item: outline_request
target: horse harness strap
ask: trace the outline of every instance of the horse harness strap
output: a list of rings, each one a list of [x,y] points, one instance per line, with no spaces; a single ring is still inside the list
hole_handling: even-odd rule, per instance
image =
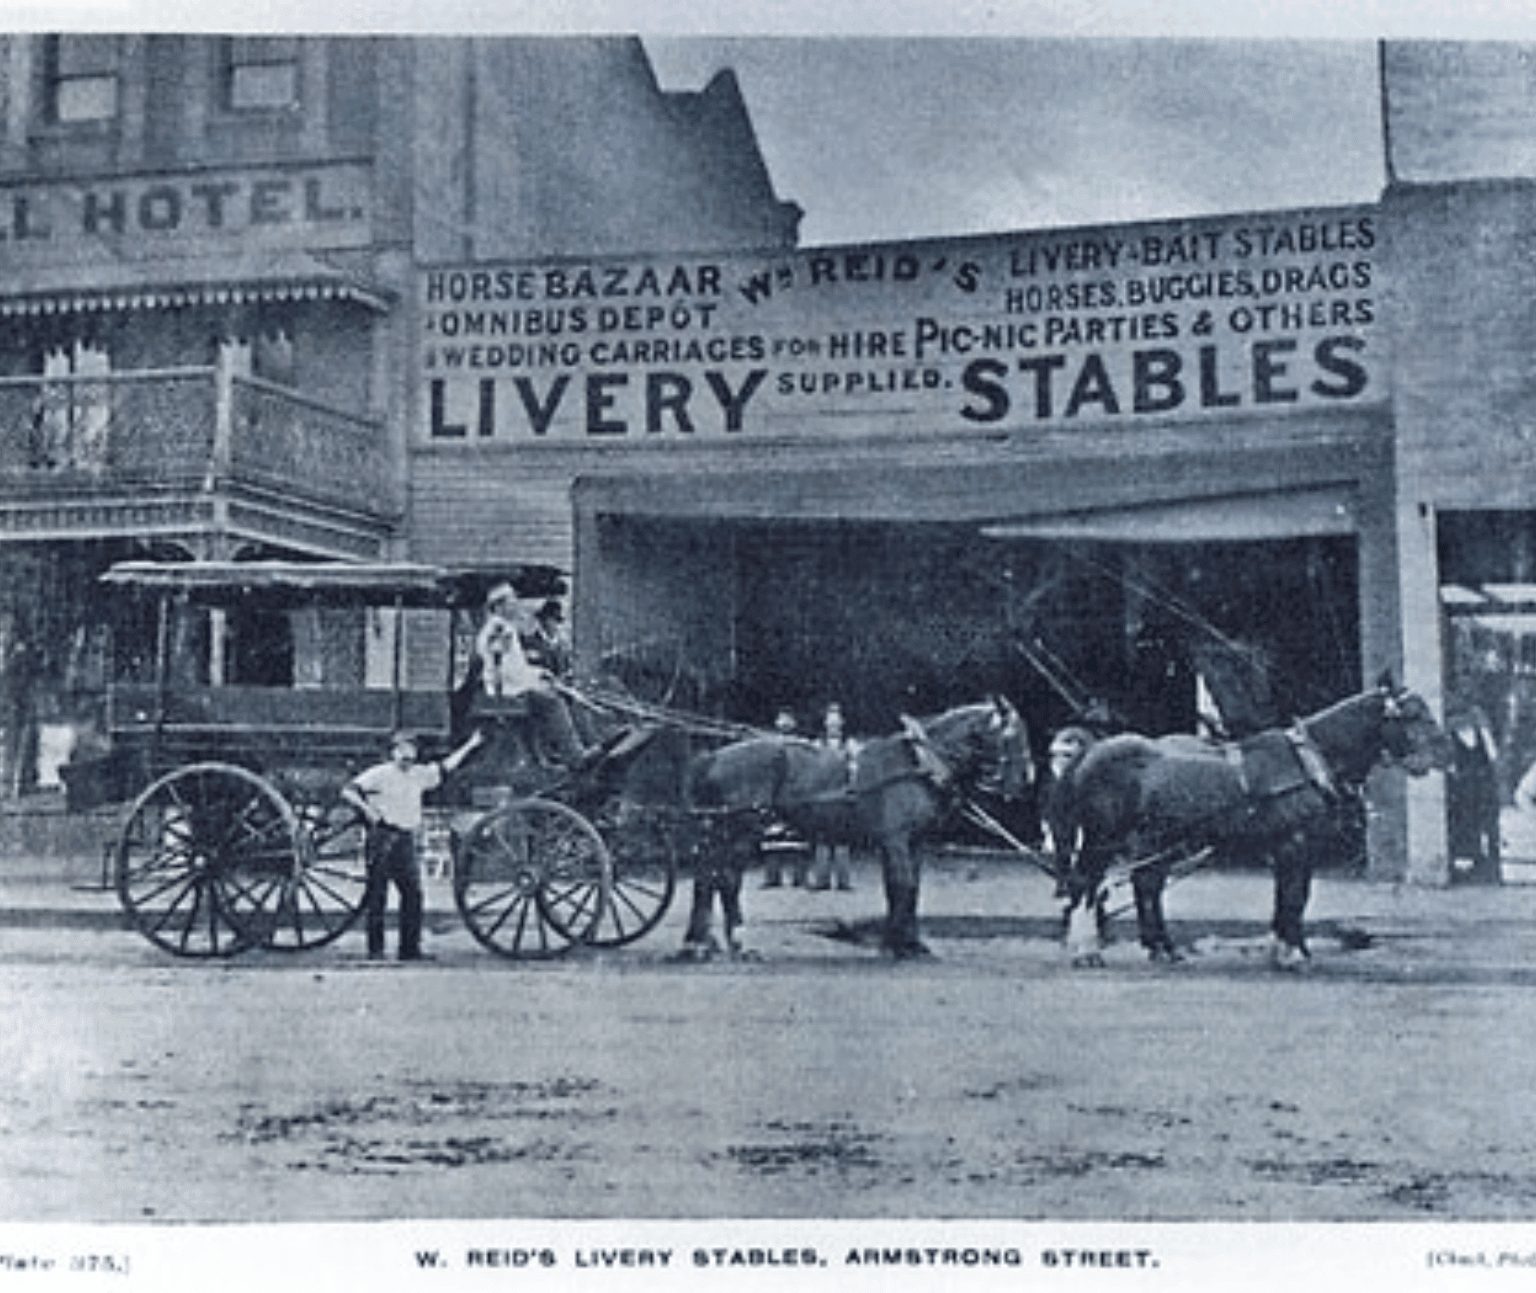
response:
[[[1322,752],[1299,723],[1287,730],[1269,730],[1233,744],[1224,744],[1221,748],[1224,759],[1236,778],[1242,798],[1252,812],[1257,812],[1263,804],[1302,790],[1316,791],[1331,802],[1340,797],[1339,788]]]
[[[1224,758],[1237,777],[1241,794],[1246,799],[1250,793],[1250,779],[1248,775],[1243,745],[1234,743],[1228,743],[1221,746]]]
[[[1297,759],[1308,779],[1319,791],[1327,801],[1334,802],[1341,798],[1341,791],[1324,755],[1302,723],[1298,722],[1286,731],[1286,737],[1295,753]]]

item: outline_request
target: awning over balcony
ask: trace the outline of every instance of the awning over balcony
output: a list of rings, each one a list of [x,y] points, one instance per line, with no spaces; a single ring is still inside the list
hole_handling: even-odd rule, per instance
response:
[[[233,257],[102,264],[64,274],[58,267],[11,269],[0,286],[0,318],[186,307],[317,301],[349,301],[383,313],[388,309],[390,295],[385,289],[342,271],[303,251],[281,251]]]
[[[174,563],[146,561],[120,561],[101,576],[103,583],[165,593],[185,593],[197,602],[229,606],[254,597],[294,604],[443,606],[451,604],[453,586],[446,569],[417,563],[371,563],[262,561],[254,562],[217,561]]]

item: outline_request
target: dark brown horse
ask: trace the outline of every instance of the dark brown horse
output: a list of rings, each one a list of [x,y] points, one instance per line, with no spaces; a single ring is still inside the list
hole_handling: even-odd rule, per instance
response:
[[[1275,894],[1272,930],[1278,964],[1301,965],[1307,958],[1303,921],[1314,867],[1308,841],[1343,799],[1360,793],[1371,770],[1384,761],[1417,776],[1445,763],[1447,740],[1422,697],[1396,686],[1386,674],[1375,688],[1337,703],[1285,730],[1268,730],[1239,743],[1219,744],[1183,734],[1151,739],[1132,734],[1108,737],[1089,748],[1068,776],[1065,808],[1069,891],[1068,946],[1076,964],[1100,964],[1100,919],[1107,881],[1129,872],[1135,896],[1141,942],[1154,959],[1178,959],[1163,918],[1162,897],[1170,866],[1203,848],[1268,855],[1274,870]]]
[[[966,796],[977,791],[1017,799],[1032,781],[1033,771],[1025,725],[1007,699],[995,698],[920,721],[906,719],[902,733],[864,742],[854,758],[803,739],[766,735],[737,741],[699,756],[690,770],[685,798],[702,815],[752,812],[777,816],[807,838],[833,843],[874,843],[881,853],[887,909],[884,949],[899,959],[927,954],[918,927],[920,860],[914,844]],[[710,941],[708,893],[696,902],[687,942]],[[738,850],[730,863],[738,885],[743,858]]]

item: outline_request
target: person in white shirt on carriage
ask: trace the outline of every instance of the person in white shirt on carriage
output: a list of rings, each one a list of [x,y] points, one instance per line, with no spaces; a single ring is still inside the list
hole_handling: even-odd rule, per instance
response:
[[[487,598],[487,616],[476,637],[475,647],[479,668],[479,688],[482,694],[476,711],[489,718],[500,718],[525,709],[539,740],[567,770],[578,771],[588,768],[602,756],[603,746],[588,747],[582,742],[565,701],[552,674],[529,661],[522,639],[536,628],[532,608],[521,602],[512,583],[504,582],[493,587]]]

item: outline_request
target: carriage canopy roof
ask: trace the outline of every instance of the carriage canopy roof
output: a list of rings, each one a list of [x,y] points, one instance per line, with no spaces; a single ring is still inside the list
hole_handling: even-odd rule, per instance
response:
[[[452,606],[462,601],[461,582],[441,567],[409,563],[364,564],[329,562],[313,563],[276,561],[171,563],[131,560],[113,565],[102,577],[103,582],[113,586],[165,594],[185,593],[195,601],[211,604],[234,603],[251,598],[294,605]]]

